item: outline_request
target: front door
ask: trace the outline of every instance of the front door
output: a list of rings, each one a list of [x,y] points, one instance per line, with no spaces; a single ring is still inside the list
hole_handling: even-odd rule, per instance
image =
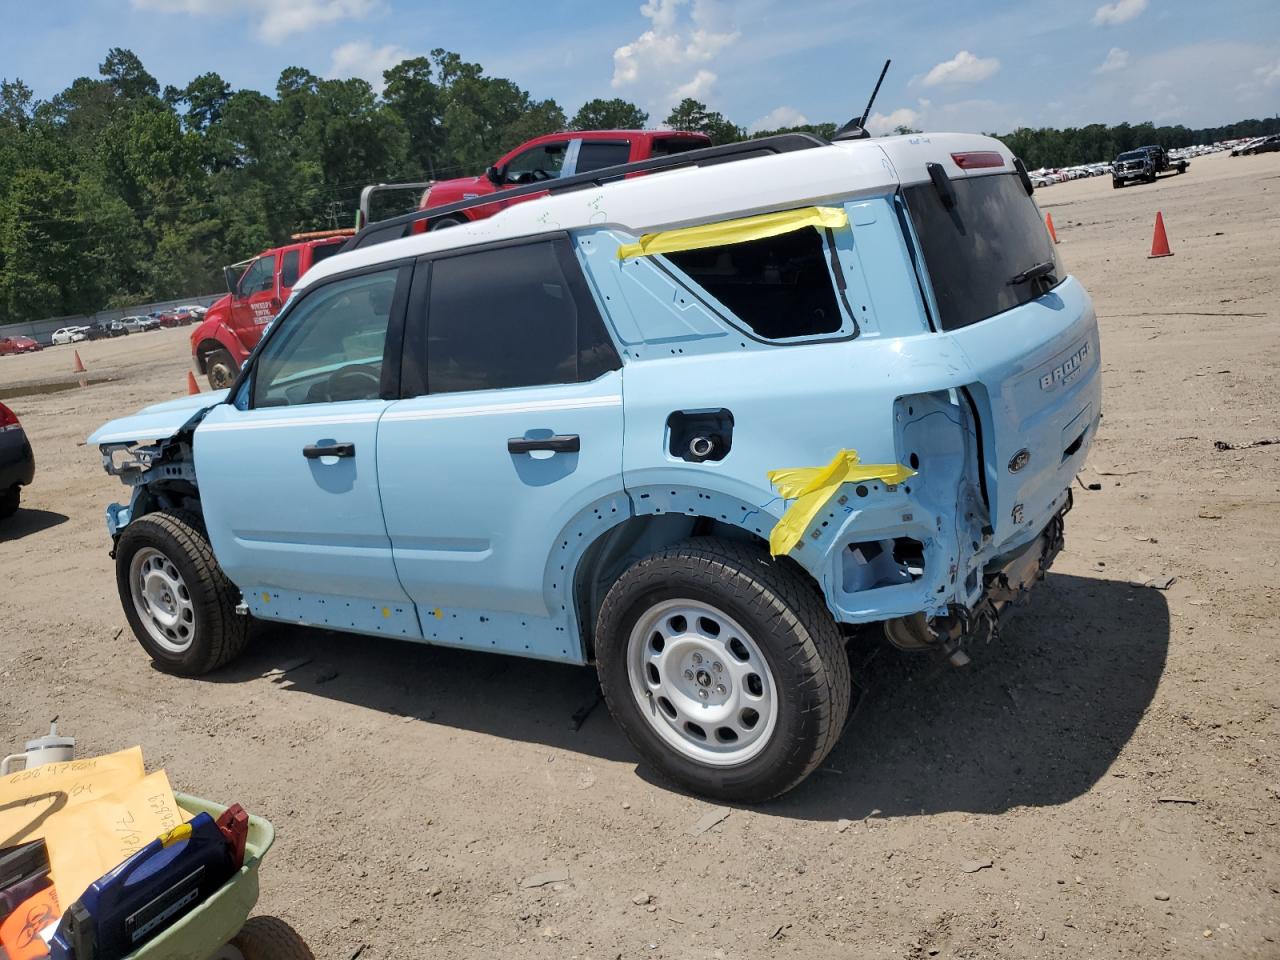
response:
[[[251,264],[242,276],[232,300],[232,311],[235,329],[243,332],[242,339],[250,348],[260,337],[262,328],[271,321],[282,305],[278,289],[278,251],[261,256]]]
[[[397,580],[378,493],[377,433],[394,381],[384,357],[399,354],[394,334],[410,284],[411,265],[387,267],[322,283],[306,291],[272,331],[235,403],[215,406],[194,433],[194,455],[204,513],[216,557],[255,615],[353,630],[419,637],[416,618]]]
[[[406,322],[402,398],[383,415],[378,442],[378,467],[384,514],[400,581],[419,609],[427,638],[467,646],[508,648],[531,656],[574,657],[564,652],[571,563],[579,544],[562,545],[564,531],[576,518],[623,509],[617,502],[601,509],[600,500],[614,496],[625,503],[621,482],[623,410],[621,365],[565,237],[513,244],[434,259],[418,267]],[[488,636],[491,614],[528,636]]]

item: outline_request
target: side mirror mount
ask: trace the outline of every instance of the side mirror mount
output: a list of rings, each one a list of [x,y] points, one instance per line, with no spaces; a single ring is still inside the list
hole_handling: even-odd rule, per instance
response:
[[[505,179],[503,171],[501,168],[495,165],[490,165],[485,170],[485,175],[488,180],[496,186],[501,186]]]

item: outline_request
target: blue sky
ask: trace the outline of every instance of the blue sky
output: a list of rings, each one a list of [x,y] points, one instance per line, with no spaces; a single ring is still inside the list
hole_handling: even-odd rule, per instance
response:
[[[895,61],[876,105],[875,128],[901,122],[925,129],[1005,132],[1019,125],[1058,126],[1141,120],[1203,126],[1280,112],[1280,4],[1273,0],[1146,0],[917,3],[874,0],[487,0],[131,0],[0,0],[0,78],[22,77],[41,98],[53,95],[79,75],[93,75],[109,46],[132,48],[162,83],[181,85],[199,73],[215,70],[235,86],[271,91],[282,67],[299,64],[325,76],[362,76],[377,84],[382,69],[400,59],[444,46],[539,95],[554,97],[570,114],[589,97],[622,96],[647,108],[656,123],[681,96],[694,95],[738,123],[756,128],[808,121],[842,121],[861,110],[884,57]]]

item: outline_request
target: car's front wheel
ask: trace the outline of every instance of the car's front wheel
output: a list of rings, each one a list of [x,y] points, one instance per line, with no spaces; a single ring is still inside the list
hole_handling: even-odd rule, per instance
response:
[[[225,665],[244,649],[247,639],[248,618],[235,612],[238,594],[217,563],[198,516],[184,511],[151,513],[126,525],[116,546],[117,585],[125,615],[136,638],[157,665],[166,672],[184,676],[198,676]]]
[[[0,494],[0,519],[5,519],[14,515],[19,509],[21,494],[20,486],[15,483],[12,487]]]
[[[634,564],[613,584],[602,605],[596,627],[596,657],[603,693],[614,717],[640,754],[669,779],[696,793],[730,802],[761,802],[793,788],[820,764],[837,741],[848,714],[852,689],[848,661],[839,630],[813,585],[798,571],[754,545],[702,537],[664,549]]]

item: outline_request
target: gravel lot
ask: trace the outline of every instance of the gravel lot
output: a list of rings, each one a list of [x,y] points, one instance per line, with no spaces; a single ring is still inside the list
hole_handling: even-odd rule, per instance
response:
[[[460,957],[1197,957],[1280,957],[1280,651],[1276,644],[1280,542],[1280,445],[1220,451],[1213,444],[1280,437],[1275,371],[1280,368],[1280,155],[1197,158],[1188,174],[1114,192],[1104,177],[1052,186],[1036,196],[1054,218],[1065,262],[1093,293],[1103,332],[1105,421],[1080,487],[1056,569],[998,644],[977,650],[966,670],[882,650],[862,671],[868,695],[828,765],[788,796],[760,808],[720,808],[726,819],[695,837],[688,829],[715,807],[662,786],[637,760],[601,705],[575,730],[571,718],[597,697],[593,671],[365,638],[266,626],[243,660],[200,682],[157,673],[127,632],[115,591],[102,508],[125,493],[82,440],[100,421],[184,392],[189,329],[77,345],[96,385],[42,393],[71,380],[72,348],[0,359],[0,396],[22,417],[39,461],[21,513],[0,530],[0,743],[16,745],[56,716],[86,756],[141,743],[151,768],[165,767],[177,789],[243,805],[275,822],[279,840],[265,866],[259,911],[288,918],[323,958]],[[1163,210],[1175,257],[1147,260],[1155,211]]]

